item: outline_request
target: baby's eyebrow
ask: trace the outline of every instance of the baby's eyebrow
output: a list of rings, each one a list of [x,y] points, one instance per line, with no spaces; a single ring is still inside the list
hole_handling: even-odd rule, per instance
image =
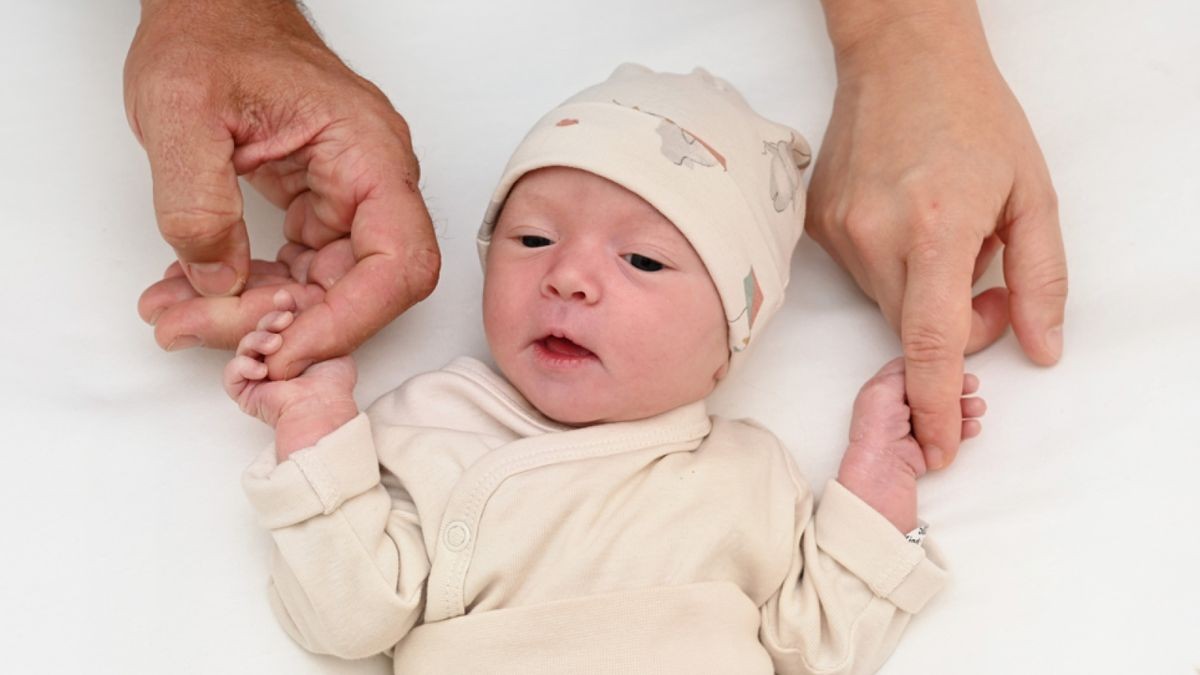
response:
[[[514,202],[521,206],[529,206],[528,202],[533,202],[535,207],[545,209],[557,209],[562,207],[560,196],[553,191],[545,190],[539,185],[517,185],[506,199],[505,207]],[[519,199],[514,199],[519,193]]]
[[[635,230],[635,234],[651,237],[656,240],[660,240],[665,244],[687,243],[687,238],[676,226],[664,217],[655,218],[647,216],[632,217],[627,221]]]

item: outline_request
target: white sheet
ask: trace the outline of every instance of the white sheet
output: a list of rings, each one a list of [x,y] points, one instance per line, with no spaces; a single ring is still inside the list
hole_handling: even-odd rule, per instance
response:
[[[984,0],[982,10],[996,57],[1037,131],[1057,185],[1072,277],[1064,361],[1049,371],[1030,366],[1011,335],[968,361],[991,405],[983,437],[968,444],[951,469],[922,481],[922,511],[955,575],[953,585],[915,621],[884,673],[1183,673],[1200,666],[1200,568],[1197,414],[1200,215],[1200,6],[1193,0],[1129,3],[1112,0]],[[268,429],[240,414],[219,389],[222,353],[161,353],[134,311],[138,294],[171,260],[154,229],[147,161],[126,127],[121,98],[121,64],[137,20],[137,2],[7,2],[0,32],[1,206],[6,255],[0,269],[4,449],[0,474],[5,530],[0,548],[0,672],[387,673],[385,659],[346,664],[302,653],[276,626],[264,598],[267,537],[257,529],[238,485],[240,470],[270,438]],[[310,6],[330,44],[389,95],[411,124],[445,258],[438,291],[362,348],[360,402],[367,403],[406,377],[462,353],[485,354],[477,313],[480,276],[471,239],[490,189],[514,143],[545,109],[629,59],[672,71],[702,64],[735,83],[760,110],[803,131],[819,145],[832,97],[833,66],[818,3],[780,0],[447,3],[313,0]],[[818,247],[805,240],[798,251],[788,305],[739,377],[714,398],[718,412],[757,417],[787,440],[816,486],[835,470],[858,384],[898,350],[882,319]],[[280,242],[280,214],[255,195],[247,198],[255,251],[269,257]]]

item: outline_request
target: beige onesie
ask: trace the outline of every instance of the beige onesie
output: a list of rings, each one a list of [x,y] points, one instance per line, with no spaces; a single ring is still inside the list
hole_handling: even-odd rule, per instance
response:
[[[351,658],[392,651],[396,674],[451,673],[872,673],[891,652],[905,624],[945,582],[945,572],[882,517],[833,480],[814,514],[812,494],[777,437],[749,422],[709,417],[702,401],[645,420],[572,428],[549,421],[529,406],[509,384],[476,360],[461,357],[442,370],[414,377],[321,441],[277,465],[272,447],[246,470],[244,487],[274,541],[270,594],[278,617],[291,636],[308,650]]]

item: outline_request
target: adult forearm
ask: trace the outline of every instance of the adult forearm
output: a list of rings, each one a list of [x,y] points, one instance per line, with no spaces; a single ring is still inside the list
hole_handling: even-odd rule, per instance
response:
[[[834,48],[839,77],[854,76],[860,68],[869,68],[876,64],[895,61],[911,54],[931,52],[954,52],[960,58],[991,60],[975,0],[821,0],[829,35]]]
[[[219,7],[266,8],[290,7],[294,8],[302,4],[296,0],[140,0],[143,12],[151,11],[170,6],[200,9]]]

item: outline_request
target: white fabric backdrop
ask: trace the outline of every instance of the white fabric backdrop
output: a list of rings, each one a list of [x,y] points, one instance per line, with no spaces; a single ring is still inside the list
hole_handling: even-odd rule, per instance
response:
[[[982,438],[969,442],[952,468],[922,482],[922,511],[954,573],[954,583],[913,624],[884,673],[1189,673],[1200,664],[1200,443],[1196,434],[1200,323],[1200,86],[1200,6],[1194,1],[984,0],[981,8],[996,58],[1032,120],[1056,182],[1072,278],[1064,361],[1049,371],[1028,364],[1011,335],[968,361],[991,405]],[[147,162],[126,126],[121,97],[121,64],[137,21],[137,2],[5,2],[0,32],[0,202],[5,254],[0,277],[3,538],[0,544],[0,672],[387,673],[385,659],[348,663],[308,655],[292,645],[272,619],[263,593],[268,545],[239,489],[240,470],[270,438],[268,428],[240,414],[219,388],[222,353],[161,353],[134,310],[137,296],[171,260],[154,227]],[[366,404],[407,377],[463,353],[484,356],[473,233],[506,156],[531,123],[550,106],[629,59],[676,72],[701,64],[733,82],[764,113],[800,129],[818,146],[833,95],[832,60],[818,3],[791,0],[443,3],[312,0],[311,9],[331,47],[384,90],[410,122],[424,171],[423,186],[444,249],[444,276],[436,293],[362,348],[360,402]],[[798,249],[788,305],[750,356],[746,369],[713,399],[716,412],[755,416],[785,438],[816,487],[834,472],[843,446],[852,397],[861,382],[899,349],[878,313],[819,248],[806,239]],[[247,198],[255,251],[269,258],[280,242],[280,214],[255,195]]]

